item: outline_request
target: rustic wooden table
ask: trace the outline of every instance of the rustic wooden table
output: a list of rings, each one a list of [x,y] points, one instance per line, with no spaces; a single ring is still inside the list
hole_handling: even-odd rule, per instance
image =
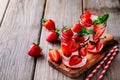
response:
[[[70,27],[75,23],[76,23],[81,13],[87,10],[94,12],[101,13],[109,13],[110,17],[108,21],[107,32],[111,33],[112,34],[116,37],[119,42],[120,40],[120,0],[0,0],[0,80],[74,80],[67,77],[61,73],[49,66],[47,61],[47,57],[48,49],[51,48],[59,49],[60,48],[59,43],[53,44],[47,43],[45,40],[46,35],[47,37],[48,31],[44,28],[42,28],[41,22],[40,22],[42,18],[53,19],[56,23],[58,28],[61,29],[63,25],[69,26]],[[118,54],[113,61],[105,75],[103,79],[104,80],[120,80],[120,54]],[[40,44],[43,49],[43,56],[38,58],[32,58],[27,55],[27,51],[32,42],[37,42],[35,41],[40,41]],[[77,80],[84,80],[85,78],[90,72],[95,67],[93,67],[81,75],[78,79],[74,79]],[[96,80],[100,72],[103,68],[103,66],[92,79],[92,80]]]

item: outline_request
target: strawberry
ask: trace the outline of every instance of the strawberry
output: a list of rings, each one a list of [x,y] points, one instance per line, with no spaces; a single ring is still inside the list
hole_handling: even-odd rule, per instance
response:
[[[62,32],[62,36],[65,37],[72,37],[73,35],[73,34],[72,30],[66,27],[63,27]]]
[[[82,47],[84,48],[81,48],[79,53],[80,53],[81,56],[86,56],[88,52],[87,47]]]
[[[45,28],[51,31],[51,30],[55,30],[56,29],[54,21],[50,19],[49,20],[43,19],[42,18],[42,23]]]
[[[72,66],[79,64],[81,61],[82,63],[82,58],[77,55],[74,55],[70,58],[69,65]]]
[[[81,16],[80,18],[82,19],[85,18],[90,18],[91,17],[91,13],[88,11],[86,12],[82,15]]]
[[[82,30],[82,26],[78,23],[76,24],[74,24],[71,30],[74,32],[77,32]]]
[[[92,42],[88,42],[87,44],[87,48],[90,50],[94,49],[95,48],[95,44],[93,43],[92,45]]]
[[[58,62],[60,58],[60,54],[58,50],[49,49],[48,55],[49,53],[49,58],[54,62]]]
[[[84,36],[80,36],[79,39],[81,43],[85,42],[85,40]]]
[[[40,55],[42,51],[41,47],[39,47],[39,44],[37,44],[33,43],[30,47],[28,51],[28,55],[32,57],[36,57],[40,56]]]
[[[92,20],[88,18],[83,18],[81,21],[81,25],[86,27],[90,27],[92,24]]]
[[[98,52],[102,50],[101,49],[103,48],[103,42],[102,41],[98,41],[96,45],[96,48]]]
[[[70,41],[69,39],[66,43],[62,43],[62,50],[64,55],[66,56],[70,56],[72,52],[73,52],[79,49],[80,47],[80,43],[78,41],[78,43],[74,41],[76,40],[72,39]],[[66,44],[67,44],[67,45],[66,46]]]
[[[93,34],[93,40],[96,40],[101,37],[105,30],[105,27],[102,25],[94,25],[94,30],[96,33],[97,34]]]
[[[53,42],[57,40],[59,36],[58,32],[60,31],[58,30],[54,30],[56,31],[51,31],[48,35],[46,39],[46,41],[51,42]]]

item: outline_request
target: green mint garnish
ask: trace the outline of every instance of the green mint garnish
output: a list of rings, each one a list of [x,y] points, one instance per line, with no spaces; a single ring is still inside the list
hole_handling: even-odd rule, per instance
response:
[[[109,16],[109,14],[105,14],[101,16],[98,16],[98,19],[93,21],[92,24],[94,25],[95,24],[99,24],[104,23],[108,20]]]
[[[95,34],[95,31],[91,29],[87,29],[86,27],[82,27],[82,30],[78,32],[78,36],[82,36],[90,34]]]

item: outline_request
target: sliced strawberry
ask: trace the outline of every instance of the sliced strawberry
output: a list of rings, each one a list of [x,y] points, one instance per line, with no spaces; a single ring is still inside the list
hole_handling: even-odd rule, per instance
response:
[[[82,60],[82,58],[77,55],[74,55],[70,58],[69,65],[72,66],[79,64]]]
[[[86,12],[82,15],[81,16],[80,18],[82,19],[85,18],[90,18],[91,17],[91,13],[88,11]]]
[[[96,48],[98,52],[102,50],[101,49],[103,48],[103,42],[102,41],[98,41],[96,45]]]
[[[80,43],[75,41],[76,40],[72,39],[70,40],[69,40],[64,43],[62,43],[62,50],[64,55],[66,56],[70,56],[72,52],[73,52],[79,49],[80,47]]]
[[[94,25],[94,31],[97,33],[93,34],[93,40],[96,40],[101,37],[105,30],[105,27],[100,25]]]
[[[80,53],[81,56],[86,56],[88,52],[88,51],[87,47],[82,47],[84,48],[81,48],[79,53]]]
[[[81,25],[86,27],[90,27],[92,24],[92,20],[88,18],[83,18],[81,21]]]
[[[78,23],[76,25],[75,23],[71,29],[73,32],[77,32],[82,30],[82,26]]]
[[[48,53],[49,53],[49,57],[52,61],[57,62],[58,62],[60,58],[60,54],[59,54],[58,50],[52,50],[50,49]]]
[[[88,50],[91,50],[95,48],[95,44],[93,44],[90,42],[88,42],[87,45]]]

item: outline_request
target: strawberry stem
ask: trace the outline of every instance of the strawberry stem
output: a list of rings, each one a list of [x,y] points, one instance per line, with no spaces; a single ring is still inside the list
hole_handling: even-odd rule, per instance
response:
[[[38,40],[37,44],[39,47],[40,42]]]
[[[58,35],[60,30],[58,29],[57,29],[55,31]]]
[[[47,19],[42,19],[41,23],[42,21],[42,26],[46,21],[47,23]]]
[[[54,49],[49,48],[49,52],[50,51]]]

